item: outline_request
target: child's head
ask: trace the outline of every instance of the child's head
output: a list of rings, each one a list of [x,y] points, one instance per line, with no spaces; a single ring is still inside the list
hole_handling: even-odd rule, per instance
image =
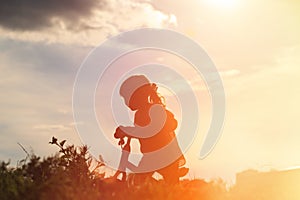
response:
[[[120,88],[120,94],[124,99],[127,106],[132,110],[136,110],[141,109],[150,104],[163,104],[161,97],[157,94],[157,88],[156,84],[152,83],[143,75],[134,75],[125,80],[122,84]]]

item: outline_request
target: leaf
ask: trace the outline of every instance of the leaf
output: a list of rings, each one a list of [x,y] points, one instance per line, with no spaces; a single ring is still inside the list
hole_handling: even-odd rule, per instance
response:
[[[57,144],[57,137],[56,139],[53,135],[52,139],[53,140],[48,143],[52,144]]]
[[[99,157],[99,161],[103,163],[104,163],[104,160],[102,156],[100,154]]]
[[[92,160],[93,159],[88,159],[87,161],[87,165],[90,166],[91,166]]]
[[[62,146],[63,148],[64,143],[65,145],[66,140],[64,140],[59,143],[61,147]]]

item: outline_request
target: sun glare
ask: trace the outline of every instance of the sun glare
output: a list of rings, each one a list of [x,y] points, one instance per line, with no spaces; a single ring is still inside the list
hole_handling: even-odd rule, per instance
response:
[[[237,4],[236,0],[206,0],[205,2],[208,4],[215,6],[217,6],[223,8],[234,8]]]

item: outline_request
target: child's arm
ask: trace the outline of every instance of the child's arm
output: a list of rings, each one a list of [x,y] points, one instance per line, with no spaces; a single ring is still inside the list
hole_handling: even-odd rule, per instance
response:
[[[163,129],[166,121],[167,119],[167,114],[165,108],[161,105],[157,104],[150,106],[149,114],[150,118],[150,122],[148,125],[144,126],[140,126],[136,125],[132,127],[129,127],[119,126],[120,130],[127,136],[127,135],[134,138],[145,138],[152,137]]]

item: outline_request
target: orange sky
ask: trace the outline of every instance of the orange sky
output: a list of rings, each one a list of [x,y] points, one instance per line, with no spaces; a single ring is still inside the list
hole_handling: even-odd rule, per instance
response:
[[[231,6],[224,6],[226,0],[213,3],[201,3],[205,1],[194,1],[189,4],[163,5],[172,12],[179,11],[176,15],[179,29],[192,37],[204,46],[220,71],[236,72],[227,76],[223,73],[223,78],[227,99],[227,112],[223,135],[212,154],[202,161],[193,160],[199,168],[198,173],[202,175],[218,176],[220,171],[226,176],[247,168],[265,169],[274,168],[281,169],[299,166],[300,162],[298,153],[300,137],[297,120],[300,115],[300,110],[296,103],[300,100],[299,84],[300,72],[299,64],[300,42],[299,36],[300,32],[300,15],[296,12],[300,5],[297,1],[231,1]],[[203,6],[200,10],[196,5]]]

